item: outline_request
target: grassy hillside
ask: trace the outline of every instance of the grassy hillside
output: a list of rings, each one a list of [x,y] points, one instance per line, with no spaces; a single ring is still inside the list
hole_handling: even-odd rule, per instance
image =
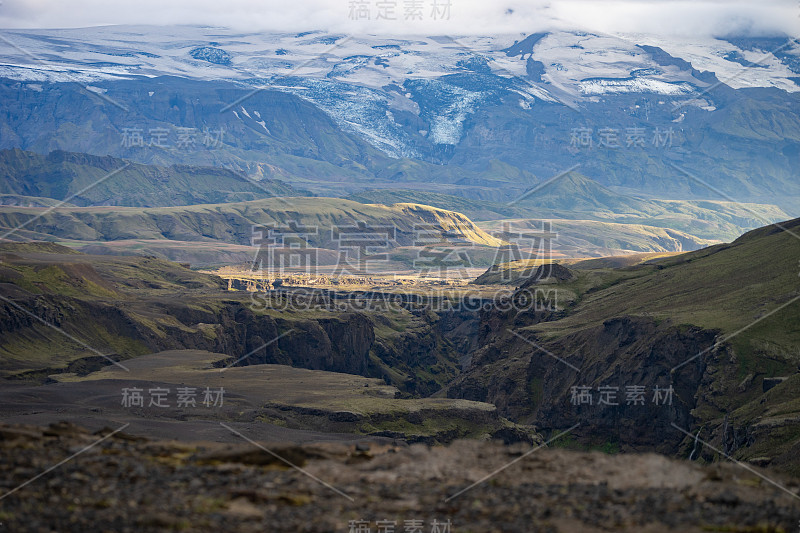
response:
[[[510,430],[514,425],[498,417],[494,406],[485,403],[439,398],[402,398],[399,390],[380,379],[272,364],[229,368],[223,373],[213,366],[226,355],[193,350],[177,350],[142,356],[127,362],[128,373],[117,366],[107,367],[86,376],[63,374],[55,376],[61,387],[78,395],[101,390],[105,383],[120,383],[120,388],[134,382],[144,385],[156,383],[177,387],[182,383],[201,383],[216,390],[224,386],[226,403],[230,407],[220,417],[235,422],[244,411],[247,419],[291,429],[367,435],[401,437],[413,442],[448,442],[456,438],[485,438],[501,429]],[[161,419],[186,420],[185,414],[176,409],[162,412]],[[115,416],[126,417],[125,409],[119,409]]]
[[[389,205],[395,203],[417,203],[460,212],[474,220],[493,220],[503,218],[523,217],[527,210],[489,200],[481,200],[429,190],[395,189],[373,189],[352,194],[346,198],[367,204],[380,203]]]
[[[729,244],[722,244],[684,254],[647,256],[647,262],[621,268],[612,268],[605,264],[572,265],[578,271],[576,279],[560,286],[564,290],[575,291],[578,302],[562,319],[539,323],[533,329],[549,337],[557,337],[600,324],[609,318],[627,315],[645,316],[680,324],[691,324],[726,333],[733,333],[800,294],[800,268],[797,261],[800,256],[800,238],[772,226],[750,232]],[[789,306],[779,317],[771,317],[736,337],[738,343],[756,335],[755,345],[770,346],[777,349],[783,343],[800,346],[800,328],[791,325],[793,316],[800,325],[800,302]],[[800,233],[800,218],[781,225],[796,234]],[[503,267],[522,271],[526,265],[513,263]]]
[[[478,245],[499,246],[501,242],[476,226],[466,217],[458,213],[415,204],[381,205],[366,205],[342,199],[302,198],[280,198],[233,203],[157,208],[108,207],[71,208],[54,211],[32,208],[0,207],[0,227],[10,229],[26,224],[25,230],[51,236],[57,239],[100,241],[110,241],[126,239],[162,239],[182,241],[199,241],[246,245],[251,243],[253,225],[284,224],[296,224],[317,229],[316,233],[308,235],[307,241],[310,246],[332,247],[336,237],[330,232],[334,226],[354,226],[361,221],[368,227],[393,226],[397,228],[395,242],[389,246],[411,245],[416,240],[415,225],[431,224],[442,231],[459,235]]]
[[[719,201],[702,201],[662,200],[637,197],[616,192],[576,172],[570,173],[538,189],[534,188],[530,194],[523,194],[515,204],[535,210],[538,217],[573,219],[584,218],[629,224],[643,224],[682,231],[705,239],[732,240],[744,231],[789,218],[787,214],[775,205],[747,204]]]
[[[0,151],[0,199],[6,205],[29,205],[34,202],[14,197],[40,197],[39,203],[47,203],[47,199],[62,200],[69,199],[69,204],[78,206],[109,205],[151,207],[244,201],[279,196],[302,196],[307,194],[279,181],[266,179],[256,184],[239,174],[225,169],[208,167],[144,165],[108,156],[104,157],[58,151],[45,155],[14,149]]]
[[[474,220],[525,219],[550,219],[581,220],[655,227],[676,230],[704,240],[733,240],[745,231],[762,226],[766,223],[789,219],[789,215],[776,206],[767,204],[745,204],[723,201],[685,200],[666,200],[643,198],[616,192],[576,172],[572,172],[548,184],[527,182],[529,193],[523,193],[514,200],[502,202],[489,199],[478,200],[461,196],[456,188],[450,195],[442,192],[404,189],[376,189],[353,194],[348,198],[367,203],[415,202],[460,211]],[[495,188],[504,188],[503,182],[496,182]],[[606,225],[605,230],[623,229]],[[639,251],[651,251],[646,248],[632,247]],[[611,240],[618,235],[610,231]],[[631,227],[627,234],[637,231]]]
[[[720,241],[700,238],[681,231],[640,224],[625,224],[586,220],[552,219],[552,231],[558,235],[552,239],[552,247],[558,254],[570,257],[619,255],[633,252],[656,253],[691,251],[719,243]],[[511,219],[481,222],[480,227],[501,238],[509,238],[514,234],[541,230],[542,224],[540,219]]]
[[[631,449],[662,446],[671,454],[683,440],[682,453],[689,454],[694,444],[670,427],[670,422],[697,432],[735,457],[800,473],[797,451],[800,447],[800,403],[797,386],[800,367],[800,218],[788,222],[751,231],[730,243],[619,268],[603,263],[573,264],[571,280],[544,283],[542,288],[557,291],[558,311],[548,317],[525,312],[497,317],[485,351],[474,356],[474,366],[455,387],[454,397],[481,397],[502,406],[506,416],[516,412],[516,419],[563,427],[580,420],[585,425],[584,441],[598,440]],[[569,389],[570,385],[606,385],[674,385],[678,397],[670,410],[600,409],[570,410]],[[562,359],[547,357],[510,332],[508,328]],[[720,457],[708,448],[702,448],[703,461]],[[518,383],[500,387],[506,377]],[[463,392],[486,389],[485,395]]]
[[[651,265],[643,265],[618,272],[619,280],[609,287],[586,294],[581,303],[567,318],[543,327],[553,332],[582,327],[613,316],[644,313],[657,317],[667,318],[677,323],[688,323],[732,333],[795,296],[800,290],[798,259],[800,255],[800,239],[789,233],[770,227],[749,232],[733,242],[661,260]],[[800,224],[800,218],[782,225],[797,235]],[[793,341],[800,345],[800,330],[792,326],[785,331],[791,334]],[[800,304],[786,309],[800,311]],[[772,324],[778,329],[781,324]],[[746,336],[754,334],[749,330]]]
[[[553,258],[552,263],[563,265],[573,270],[582,270],[591,271],[590,276],[595,276],[599,273],[607,274],[614,270],[658,261],[665,258],[681,255],[681,252],[654,252],[650,253],[640,253],[592,258]],[[538,259],[523,260],[497,264],[493,265],[472,282],[481,285],[494,285],[498,284],[518,286],[525,282],[536,268],[551,261]]]

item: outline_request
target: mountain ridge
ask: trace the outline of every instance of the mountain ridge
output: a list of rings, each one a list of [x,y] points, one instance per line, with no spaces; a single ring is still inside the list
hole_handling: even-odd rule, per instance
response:
[[[461,214],[432,207],[413,204],[381,205],[367,205],[337,198],[306,197],[274,198],[233,203],[149,208],[127,207],[86,207],[62,208],[57,211],[37,208],[0,207],[0,226],[8,228],[25,227],[25,231],[45,234],[58,239],[83,240],[158,239],[250,245],[253,237],[252,228],[256,226],[293,224],[313,228],[306,239],[309,246],[334,247],[337,237],[331,233],[334,227],[353,226],[363,222],[366,230],[388,226],[396,228],[396,235],[389,239],[390,247],[411,245],[416,238],[415,227],[432,225],[442,233],[454,232],[478,245],[499,246],[502,241],[486,233]]]
[[[301,196],[310,194],[277,180],[268,179],[257,181],[223,168],[180,165],[162,166],[142,164],[110,156],[101,156],[56,150],[44,155],[18,149],[0,150],[0,194],[48,198],[55,200],[69,200],[70,204],[84,207],[102,205],[137,207],[160,207],[223,202],[279,196]]]

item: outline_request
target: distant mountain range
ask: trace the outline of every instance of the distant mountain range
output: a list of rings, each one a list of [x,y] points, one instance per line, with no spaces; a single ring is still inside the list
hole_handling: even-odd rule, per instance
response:
[[[61,150],[113,156],[162,165],[183,164],[231,167],[254,176],[281,178],[321,196],[344,195],[384,186],[450,193],[474,199],[508,201],[535,184],[572,167],[611,190],[665,199],[737,200],[779,205],[792,215],[800,197],[797,159],[800,155],[799,47],[786,38],[666,40],[644,35],[617,36],[565,31],[519,36],[398,38],[358,37],[311,32],[296,34],[249,34],[217,28],[183,27],[115,27],[74,30],[13,30],[5,33],[17,47],[0,44],[0,93],[6,113],[0,115],[0,148],[22,148],[44,153]]]
[[[703,239],[734,240],[745,230],[770,222],[790,218],[785,212],[776,206],[760,204],[744,204],[733,202],[661,200],[616,192],[577,172],[570,172],[549,183],[538,184],[511,201],[504,203],[469,199],[457,196],[416,190],[380,189],[353,194],[348,198],[367,203],[417,202],[461,212],[476,220],[512,219],[512,227],[520,219],[540,219],[578,220],[640,225],[670,229],[693,234]],[[485,227],[500,227],[502,223],[498,222]]]
[[[57,239],[93,253],[144,253],[199,265],[251,262],[256,249],[250,248],[253,224],[288,224],[309,225],[319,229],[319,236],[309,239],[306,245],[327,249],[328,262],[336,258],[332,229],[339,224],[393,225],[399,232],[389,243],[391,248],[415,246],[415,225],[434,223],[443,236],[454,231],[474,244],[492,247],[514,239],[513,234],[536,232],[544,218],[552,221],[557,237],[552,244],[556,257],[594,257],[636,252],[673,252],[694,250],[724,240],[733,240],[746,229],[768,221],[788,219],[788,215],[775,206],[726,202],[659,200],[616,193],[575,171],[549,182],[536,185],[511,202],[471,199],[449,194],[403,189],[378,189],[355,194],[346,199],[303,196],[311,194],[279,180],[249,178],[241,172],[221,168],[147,165],[113,157],[56,151],[44,156],[30,151],[0,149],[0,223],[4,233],[22,225],[22,230],[9,234],[11,238]],[[488,254],[474,251],[479,265],[490,259]],[[402,262],[413,261],[408,253],[396,258]]]
[[[344,253],[349,263],[339,265],[353,273],[361,268],[360,259],[369,257],[371,271],[390,267],[387,252],[404,247],[420,246],[423,240],[445,244],[458,238],[464,245],[488,252],[506,243],[481,229],[462,214],[417,204],[369,205],[337,198],[292,197],[228,203],[154,208],[120,207],[62,207],[58,209],[0,206],[0,238],[12,240],[39,240],[63,242],[92,253],[139,254],[154,255],[194,264],[252,263],[260,257],[270,262],[269,249],[300,246],[310,259],[308,264],[333,265]],[[268,230],[287,237],[272,237]],[[278,266],[274,261],[263,266]]]

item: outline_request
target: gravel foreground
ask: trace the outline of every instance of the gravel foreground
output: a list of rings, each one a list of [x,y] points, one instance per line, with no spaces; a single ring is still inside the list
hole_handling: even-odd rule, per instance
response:
[[[518,531],[544,532],[603,531],[667,532],[795,532],[800,530],[800,497],[800,481],[729,462],[704,466],[654,455],[608,455],[474,441],[458,441],[447,447],[370,443],[353,444],[327,443],[297,445],[247,442],[244,430],[231,429],[242,437],[242,444],[184,443],[149,440],[111,429],[93,433],[68,422],[45,427],[0,425],[0,533],[23,531],[183,531],[419,533]]]

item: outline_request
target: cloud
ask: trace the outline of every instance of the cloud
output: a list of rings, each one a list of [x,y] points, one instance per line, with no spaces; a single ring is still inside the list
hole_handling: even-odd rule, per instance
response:
[[[698,1],[664,0],[660,1],[630,0],[600,1],[575,0],[554,3],[554,13],[564,21],[572,21],[578,25],[589,27],[597,31],[692,36],[748,35],[753,36],[773,35],[780,33],[794,36],[800,34],[800,4],[791,0],[761,0],[757,2],[737,0],[702,0]]]
[[[300,31],[312,29],[361,34],[447,34],[452,35],[514,33],[525,34],[555,28],[583,29],[592,31],[661,34],[686,36],[736,34],[759,35],[781,33],[800,36],[800,7],[795,0],[760,0],[756,2],[741,0],[512,0],[498,1],[476,0],[297,0],[288,3],[284,0],[137,0],[128,2],[101,0],[6,0],[0,7],[0,28],[49,28],[128,24],[135,25],[146,24],[169,25],[182,24],[224,26],[247,31]],[[392,11],[382,10],[381,6],[395,6]]]

